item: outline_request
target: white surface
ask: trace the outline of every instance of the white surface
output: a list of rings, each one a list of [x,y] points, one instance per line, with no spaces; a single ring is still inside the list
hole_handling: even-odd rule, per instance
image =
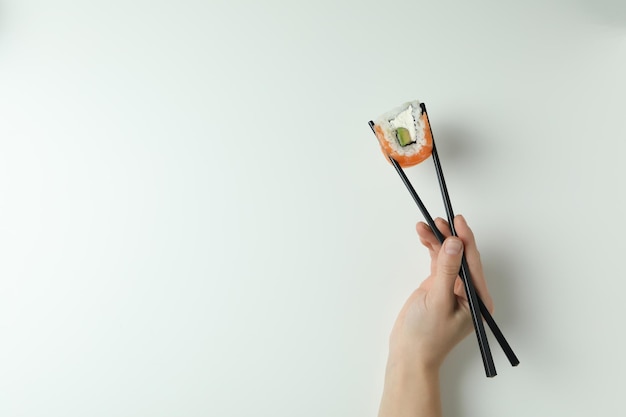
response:
[[[496,318],[523,362],[513,370],[494,343],[499,377],[485,379],[475,342],[470,338],[454,351],[443,373],[446,416],[562,416],[617,415],[624,373],[624,221],[626,53],[626,15],[622,2],[374,1],[58,1],[0,1],[0,416],[375,416],[382,386],[388,332],[404,299],[427,273],[426,252],[419,247],[412,227],[420,217],[398,178],[381,156],[366,121],[414,97],[427,103],[455,208],[468,218],[477,233],[496,306]],[[410,169],[411,177],[434,214],[443,215],[431,164]]]

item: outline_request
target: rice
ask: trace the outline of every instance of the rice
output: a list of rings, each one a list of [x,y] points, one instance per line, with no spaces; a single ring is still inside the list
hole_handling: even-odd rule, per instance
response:
[[[397,154],[406,156],[418,153],[427,142],[425,136],[425,125],[421,117],[422,111],[419,101],[415,100],[404,104],[380,116],[375,122],[381,129],[384,134],[384,139]],[[401,146],[396,137],[397,128],[404,128],[408,130],[412,141],[416,142],[406,146]]]

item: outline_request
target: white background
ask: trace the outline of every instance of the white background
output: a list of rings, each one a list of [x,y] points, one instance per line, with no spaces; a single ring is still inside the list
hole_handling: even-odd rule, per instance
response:
[[[499,376],[486,379],[473,335],[454,351],[442,372],[444,409],[446,416],[562,416],[619,415],[623,398],[625,290],[624,193],[626,138],[626,4],[621,1],[285,1],[0,0],[0,416],[376,416],[382,385],[389,330],[403,301],[428,273],[427,251],[420,247],[413,228],[420,216],[393,169],[384,161],[366,121],[410,99],[426,101],[454,206],[475,229],[496,306],[495,317],[523,363],[511,369],[496,343],[492,343]],[[444,215],[431,162],[407,171],[434,215]]]

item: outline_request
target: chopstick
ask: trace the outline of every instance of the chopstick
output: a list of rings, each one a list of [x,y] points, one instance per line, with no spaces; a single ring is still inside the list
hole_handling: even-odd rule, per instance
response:
[[[492,377],[497,374],[491,351],[482,320],[481,315],[476,311],[480,309],[478,305],[478,297],[472,280],[469,274],[469,268],[464,254],[463,253],[460,271],[460,277],[463,282],[472,319],[484,366],[487,377]],[[436,149],[435,143],[433,138],[432,155],[436,170],[441,192],[444,202],[446,212],[451,233],[454,236],[458,236],[454,224],[454,215],[443,173]],[[421,103],[422,112],[426,112],[425,104]],[[430,128],[430,122],[426,113],[427,120]]]
[[[482,320],[476,311],[476,305],[478,304],[483,317],[491,329],[512,365],[516,366],[519,362],[490,313],[482,301],[476,293],[469,275],[469,268],[464,256],[460,273],[468,296],[468,302],[479,345],[480,350],[487,377],[492,377],[497,374],[483,325]],[[444,243],[445,237],[437,227],[432,217],[426,208],[398,162],[389,156],[390,161],[396,170],[418,207],[427,223],[440,243]],[[448,214],[453,213],[448,195],[446,209]],[[374,123],[370,120],[369,125],[374,133]],[[438,171],[438,177],[443,180],[443,175],[440,176]],[[454,227],[453,222],[449,222],[452,224],[451,229]],[[440,165],[437,155],[437,160]]]
[[[430,131],[433,145],[432,150],[432,156],[443,200],[450,229],[453,236],[458,236],[454,224],[454,217],[455,217],[437,150],[436,145],[432,131],[432,126],[430,122],[425,104],[421,102],[420,106],[426,117]],[[476,294],[476,300],[482,314],[512,366],[517,366],[520,362],[483,302]],[[473,283],[465,256],[463,256],[460,274],[463,281],[473,287]],[[468,289],[466,284],[466,293]],[[469,300],[469,292],[468,294],[468,302]]]
[[[482,359],[487,377],[492,377],[496,375],[495,367],[485,332],[480,315],[476,312],[476,296],[475,291],[471,292],[473,288],[470,282],[470,292],[466,283],[465,287],[468,297],[468,302],[472,319],[478,339]],[[445,237],[437,227],[432,217],[428,211],[403,170],[397,161],[389,156],[390,161],[398,173],[407,189],[413,198],[427,223],[440,243],[444,243]],[[374,133],[374,123],[370,120],[369,125]],[[473,292],[474,298],[470,301],[470,296]],[[463,281],[468,283],[468,280]]]

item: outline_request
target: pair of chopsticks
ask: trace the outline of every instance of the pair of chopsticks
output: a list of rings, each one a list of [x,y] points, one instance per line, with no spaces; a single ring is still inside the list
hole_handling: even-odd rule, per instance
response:
[[[484,318],[512,366],[517,366],[520,362],[485,305],[476,292],[465,256],[463,254],[459,275],[464,285],[474,328],[476,333],[485,371],[487,377],[493,377],[497,374],[482,319]],[[432,126],[428,117],[425,104],[421,102],[420,106],[428,122],[432,139],[432,155],[434,163],[450,229],[453,236],[458,236],[454,224],[454,214],[434,139],[432,132]],[[434,221],[407,177],[404,171],[397,161],[389,157],[390,162],[394,167],[414,200],[429,226],[440,243],[444,243],[445,237],[437,227]],[[374,122],[370,121],[369,125],[374,133]]]

